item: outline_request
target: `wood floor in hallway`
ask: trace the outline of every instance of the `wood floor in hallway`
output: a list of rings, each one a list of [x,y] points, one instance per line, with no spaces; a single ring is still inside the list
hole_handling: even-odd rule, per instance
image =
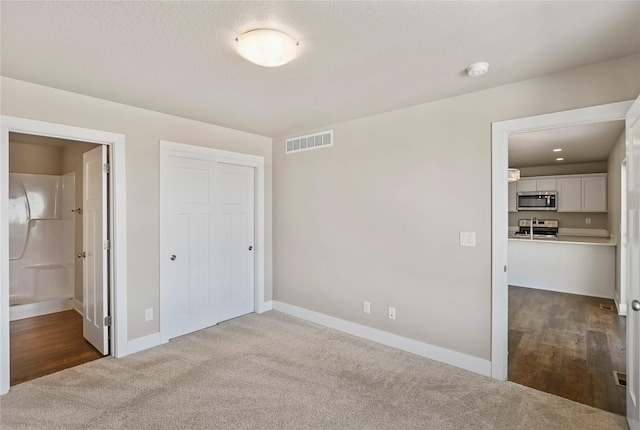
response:
[[[10,385],[14,385],[101,358],[103,356],[82,337],[82,316],[73,310],[62,312],[14,321],[10,322]]]
[[[612,300],[526,288],[509,286],[509,380],[536,389],[621,415],[626,415],[626,389],[615,384],[613,371],[626,372],[626,318],[617,315],[615,305]],[[612,307],[613,310],[601,309],[601,304]]]

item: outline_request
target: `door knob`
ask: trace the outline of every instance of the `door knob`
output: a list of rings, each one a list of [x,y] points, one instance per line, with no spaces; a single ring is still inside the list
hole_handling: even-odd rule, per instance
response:
[[[175,256],[177,255],[171,255],[170,259],[171,261],[175,261],[177,257]]]
[[[640,301],[636,300],[634,300],[631,302],[631,306],[634,311],[640,311]]]
[[[254,248],[251,246],[249,246],[248,249],[250,251]]]
[[[82,251],[84,252],[80,252],[77,254],[77,258],[86,258],[86,252]]]

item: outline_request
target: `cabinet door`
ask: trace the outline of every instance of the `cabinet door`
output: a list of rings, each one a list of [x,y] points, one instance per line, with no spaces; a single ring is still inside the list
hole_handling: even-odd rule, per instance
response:
[[[522,192],[537,191],[537,182],[534,178],[529,180],[525,179],[526,180],[520,180],[517,184],[517,190],[518,192]]]
[[[517,182],[509,182],[508,185],[508,212],[517,212]]]
[[[607,212],[607,186],[606,177],[584,177],[582,180],[582,211],[589,212]]]
[[[556,180],[554,179],[540,179],[536,181],[536,191],[556,191]]]
[[[582,209],[582,178],[570,178],[558,179],[558,212],[580,212]]]

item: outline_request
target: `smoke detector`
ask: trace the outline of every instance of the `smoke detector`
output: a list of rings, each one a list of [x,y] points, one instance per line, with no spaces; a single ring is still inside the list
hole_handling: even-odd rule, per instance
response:
[[[485,62],[480,62],[472,64],[466,68],[468,76],[473,77],[475,77],[483,75],[487,73],[489,67],[489,63]]]

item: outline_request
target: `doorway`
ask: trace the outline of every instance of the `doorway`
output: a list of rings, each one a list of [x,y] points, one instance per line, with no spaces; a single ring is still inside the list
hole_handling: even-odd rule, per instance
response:
[[[83,159],[97,150],[100,154],[102,145],[27,134],[9,132],[9,248],[11,367],[11,385],[63,369],[108,354],[102,343],[86,335],[82,315],[91,313],[91,303],[83,299],[95,296],[93,287],[85,282],[95,278],[95,265],[88,265],[84,255],[93,226],[84,224],[93,218],[88,210],[85,197],[89,188],[96,188],[93,180],[103,181],[101,177],[89,180]],[[101,284],[100,288],[109,286]]]
[[[492,346],[491,357],[493,378],[503,380],[508,379],[508,274],[508,191],[508,140],[510,134],[537,130],[607,121],[623,120],[634,102],[628,101],[537,116],[492,123],[492,281]]]
[[[5,394],[10,388],[10,322],[9,235],[8,209],[9,195],[9,135],[13,133],[54,138],[107,146],[112,154],[109,187],[112,192],[108,197],[110,208],[105,226],[111,233],[112,243],[108,244],[108,252],[112,263],[107,269],[110,276],[108,286],[110,292],[108,298],[111,310],[111,323],[107,328],[111,355],[121,357],[127,354],[126,315],[126,230],[125,169],[124,136],[106,132],[6,116],[0,116],[0,266],[1,270],[0,281],[0,394]]]

